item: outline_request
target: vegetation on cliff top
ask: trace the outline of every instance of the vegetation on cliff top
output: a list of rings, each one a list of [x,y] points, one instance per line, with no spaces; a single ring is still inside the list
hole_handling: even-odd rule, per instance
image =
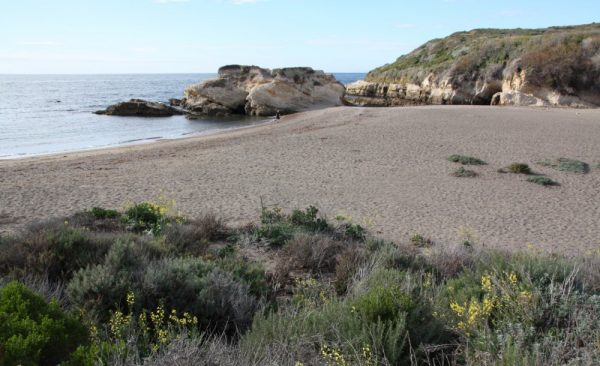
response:
[[[438,80],[448,76],[452,82],[483,80],[501,80],[506,71],[519,74],[523,69],[527,74],[528,81],[534,85],[544,86],[569,92],[568,88],[579,89],[591,89],[600,93],[600,24],[595,24],[567,27],[555,27],[543,29],[516,29],[512,30],[494,29],[478,29],[466,32],[455,33],[445,38],[432,40],[406,55],[399,57],[396,61],[373,70],[366,75],[365,81],[387,83],[414,83],[419,84],[432,72]]]

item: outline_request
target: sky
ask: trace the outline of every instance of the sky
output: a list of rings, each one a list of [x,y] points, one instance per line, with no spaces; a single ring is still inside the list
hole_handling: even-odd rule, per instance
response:
[[[0,74],[147,73],[212,73],[225,64],[252,64],[270,68],[290,66],[309,66],[329,72],[365,72],[389,62],[433,38],[444,37],[454,32],[479,28],[532,28],[600,22],[600,0],[511,0],[493,1],[471,0],[423,0],[413,1],[391,0],[99,0],[0,0]]]

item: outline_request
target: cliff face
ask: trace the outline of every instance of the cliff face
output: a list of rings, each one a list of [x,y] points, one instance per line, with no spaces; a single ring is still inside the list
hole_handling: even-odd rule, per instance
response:
[[[420,104],[475,104],[591,107],[600,107],[600,23],[582,26],[528,30],[503,30],[485,29],[456,33],[446,38],[433,40],[391,63],[369,72],[365,79],[347,86],[347,100],[356,104],[386,106]]]
[[[184,106],[191,114],[206,115],[218,115],[241,114],[260,116],[274,115],[278,110],[282,113],[292,113],[310,109],[341,105],[345,89],[333,76],[306,67],[286,68],[270,70],[254,66],[231,65],[220,68],[218,72],[218,78],[206,81],[186,88]]]

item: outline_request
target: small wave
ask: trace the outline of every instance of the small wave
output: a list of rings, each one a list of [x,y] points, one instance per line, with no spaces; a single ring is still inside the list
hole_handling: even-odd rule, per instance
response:
[[[121,141],[117,144],[125,144],[137,142],[143,141],[147,141],[158,140],[164,138],[161,136],[156,136],[158,137],[153,137],[136,139]]]

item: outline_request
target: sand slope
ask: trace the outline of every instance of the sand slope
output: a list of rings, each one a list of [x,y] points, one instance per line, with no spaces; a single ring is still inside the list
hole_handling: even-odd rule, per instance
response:
[[[528,242],[546,250],[574,254],[600,248],[600,169],[595,167],[600,161],[600,110],[535,109],[437,106],[376,109],[342,107],[304,113],[286,117],[280,122],[223,134],[123,148],[14,161],[0,161],[0,231],[12,231],[32,220],[50,215],[63,215],[93,206],[122,207],[125,202],[148,200],[161,194],[175,200],[179,209],[189,216],[212,210],[234,223],[243,223],[259,216],[261,198],[267,203],[292,208],[315,204],[331,217],[342,211],[352,215],[357,223],[365,220],[374,222],[373,230],[390,239],[406,241],[410,234],[418,232],[441,244],[457,243],[466,232],[475,237],[480,245],[508,248],[526,248]],[[529,163],[536,172],[543,173],[560,182],[560,187],[546,188],[526,182],[524,176],[496,173],[497,169],[512,162]],[[458,166],[445,160],[450,153],[472,155],[486,160],[490,165],[473,168],[481,175],[475,179],[455,178],[449,175]],[[539,160],[564,156],[589,162],[593,170],[587,175],[560,172],[534,164]]]

